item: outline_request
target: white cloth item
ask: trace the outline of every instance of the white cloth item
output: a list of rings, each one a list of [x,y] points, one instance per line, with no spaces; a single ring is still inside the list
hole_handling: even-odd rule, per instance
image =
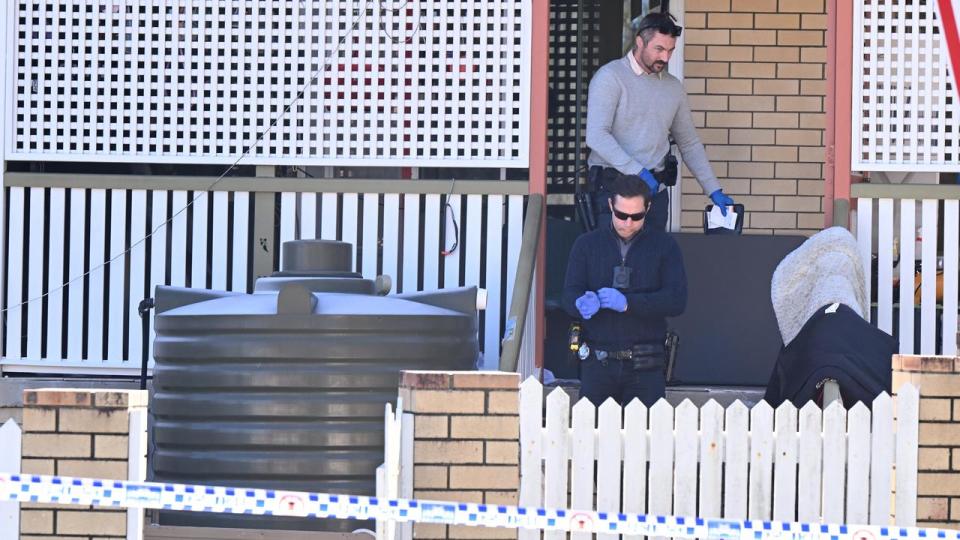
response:
[[[869,306],[866,291],[862,259],[855,239],[851,233],[842,227],[831,227],[812,236],[782,260],[774,272],[771,284],[771,299],[784,345],[789,345],[812,315],[819,309],[833,303],[840,303],[849,307],[863,318]]]

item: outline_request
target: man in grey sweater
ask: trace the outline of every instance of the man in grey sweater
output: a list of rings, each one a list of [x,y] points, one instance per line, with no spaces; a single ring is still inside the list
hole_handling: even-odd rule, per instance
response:
[[[608,212],[597,220],[598,224],[610,223],[607,187],[618,174],[639,176],[655,193],[647,219],[647,225],[665,228],[669,203],[664,184],[673,185],[676,179],[676,168],[670,166],[668,155],[670,148],[668,137],[672,136],[679,148],[684,162],[700,183],[705,194],[726,214],[726,207],[735,202],[723,193],[694,127],[683,84],[665,70],[682,30],[668,13],[650,13],[642,19],[635,40],[635,48],[624,57],[608,63],[597,71],[589,85],[586,141],[591,150],[588,162],[597,196],[594,202],[597,212]]]

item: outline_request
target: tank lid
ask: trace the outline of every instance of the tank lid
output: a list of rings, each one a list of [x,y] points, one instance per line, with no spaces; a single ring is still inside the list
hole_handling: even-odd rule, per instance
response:
[[[276,276],[329,277],[333,276],[346,277],[360,277],[360,274],[353,272],[353,248],[351,243],[329,240],[306,239],[287,241],[282,244],[282,265],[281,270],[271,275]]]

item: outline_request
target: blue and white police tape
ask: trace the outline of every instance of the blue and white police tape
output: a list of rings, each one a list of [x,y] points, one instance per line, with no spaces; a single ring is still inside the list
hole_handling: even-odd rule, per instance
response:
[[[474,526],[670,537],[686,539],[705,538],[725,540],[878,540],[889,539],[912,540],[960,540],[960,531],[924,528],[870,526],[717,519],[631,514],[418,500],[394,499],[347,495],[209,486],[0,473],[0,501],[12,501],[126,508],[142,508],[184,511],[362,520],[372,519]]]

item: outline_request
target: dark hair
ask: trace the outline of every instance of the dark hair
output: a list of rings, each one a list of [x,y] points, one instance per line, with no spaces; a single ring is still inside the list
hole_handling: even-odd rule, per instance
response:
[[[611,190],[614,195],[624,198],[643,197],[645,204],[649,204],[651,201],[652,193],[648,185],[637,175],[624,175],[620,174],[614,181]]]
[[[655,33],[659,33],[675,37],[679,37],[682,32],[682,27],[676,24],[676,18],[668,12],[652,12],[645,16],[641,21],[637,30],[637,36],[641,37],[645,45],[650,41]]]

